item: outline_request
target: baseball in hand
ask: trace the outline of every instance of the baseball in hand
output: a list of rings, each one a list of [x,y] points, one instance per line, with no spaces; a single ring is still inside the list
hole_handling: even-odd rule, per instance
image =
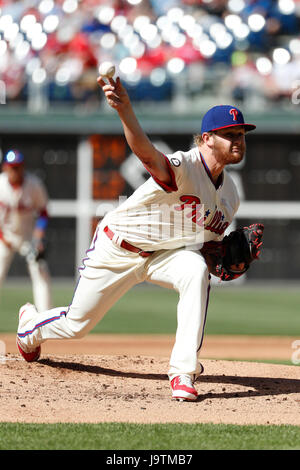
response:
[[[103,62],[99,67],[99,74],[103,77],[107,78],[111,78],[114,76],[115,72],[115,67],[112,62],[106,61],[108,62]]]

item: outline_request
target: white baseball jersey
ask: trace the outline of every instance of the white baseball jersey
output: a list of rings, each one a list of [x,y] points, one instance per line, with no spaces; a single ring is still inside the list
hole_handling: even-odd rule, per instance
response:
[[[31,240],[36,218],[40,216],[45,211],[48,200],[47,194],[43,184],[37,177],[25,172],[23,185],[15,187],[10,184],[6,172],[0,173],[0,235],[16,249],[20,248],[22,242]]]
[[[187,152],[178,151],[166,157],[173,182],[168,186],[153,177],[150,178],[142,185],[124,202],[114,210],[105,216],[104,221],[115,234],[119,235],[117,244],[123,239],[144,250],[153,251],[164,249],[172,249],[184,246],[190,246],[213,240],[221,240],[226,229],[230,224],[239,206],[239,199],[237,190],[229,174],[224,170],[216,187],[212,180],[210,172],[199,150],[196,146]]]

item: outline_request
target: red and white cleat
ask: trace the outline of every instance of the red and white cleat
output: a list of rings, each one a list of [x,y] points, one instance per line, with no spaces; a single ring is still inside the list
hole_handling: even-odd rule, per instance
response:
[[[28,362],[32,362],[36,361],[40,358],[41,352],[41,346],[39,346],[34,350],[30,352],[26,352],[24,351],[19,343],[18,337],[16,343],[21,356],[25,359],[24,360]]]
[[[183,374],[175,377],[171,380],[172,398],[181,401],[193,401],[197,400],[198,394],[193,384],[192,379],[190,375]]]
[[[34,305],[30,304],[31,303],[27,303],[21,307],[19,311],[19,320],[18,333],[25,332],[26,326],[29,320],[31,320],[34,316],[39,315]],[[21,342],[21,339],[19,338],[19,334],[17,334],[16,342],[18,350],[25,361],[29,362],[33,362],[38,360],[40,356],[41,352],[41,346],[39,346],[33,350],[29,351],[27,349]]]

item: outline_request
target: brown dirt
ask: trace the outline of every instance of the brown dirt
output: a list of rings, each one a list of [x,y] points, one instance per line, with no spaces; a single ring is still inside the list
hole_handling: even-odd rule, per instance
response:
[[[167,376],[168,362],[174,338],[167,336],[134,336],[90,335],[81,340],[47,342],[42,347],[42,356],[39,362],[30,364],[23,361],[17,353],[14,336],[1,334],[0,339],[5,346],[7,355],[0,357],[0,410],[2,422],[30,422],[43,423],[66,422],[120,422],[153,423],[181,422],[190,423],[279,424],[300,425],[300,367],[253,362],[241,362],[245,359],[267,360],[271,359],[290,360],[293,352],[292,343],[297,338],[217,336],[206,336],[201,353],[202,362],[205,370],[196,383],[199,399],[192,403],[171,401],[170,388]]]

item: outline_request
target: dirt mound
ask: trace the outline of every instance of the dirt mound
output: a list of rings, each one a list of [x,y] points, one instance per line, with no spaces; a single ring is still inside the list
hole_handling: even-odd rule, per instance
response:
[[[165,423],[170,422],[201,423],[205,422],[247,424],[289,424],[300,425],[300,402],[299,395],[300,387],[299,368],[294,366],[203,359],[204,372],[195,384],[200,398],[192,403],[171,401],[169,382],[166,373],[168,369],[168,357],[129,355],[82,355],[78,354],[50,355],[44,354],[40,361],[35,363],[26,363],[16,354],[8,353],[0,364],[1,421],[46,423],[63,422],[85,422],[89,423],[108,422]]]
[[[64,354],[69,355],[77,354],[100,355],[141,355],[148,356],[169,357],[171,353],[175,338],[173,335],[136,335],[90,334],[81,339],[63,340],[53,340],[43,343],[42,348],[43,354],[56,355]],[[290,361],[293,351],[293,343],[299,339],[295,337],[249,336],[245,335],[241,336],[235,335],[206,335],[201,350],[201,358],[210,359],[230,359],[243,360],[247,359],[256,360],[271,360]],[[15,334],[0,333],[0,343],[6,353],[17,353]]]

